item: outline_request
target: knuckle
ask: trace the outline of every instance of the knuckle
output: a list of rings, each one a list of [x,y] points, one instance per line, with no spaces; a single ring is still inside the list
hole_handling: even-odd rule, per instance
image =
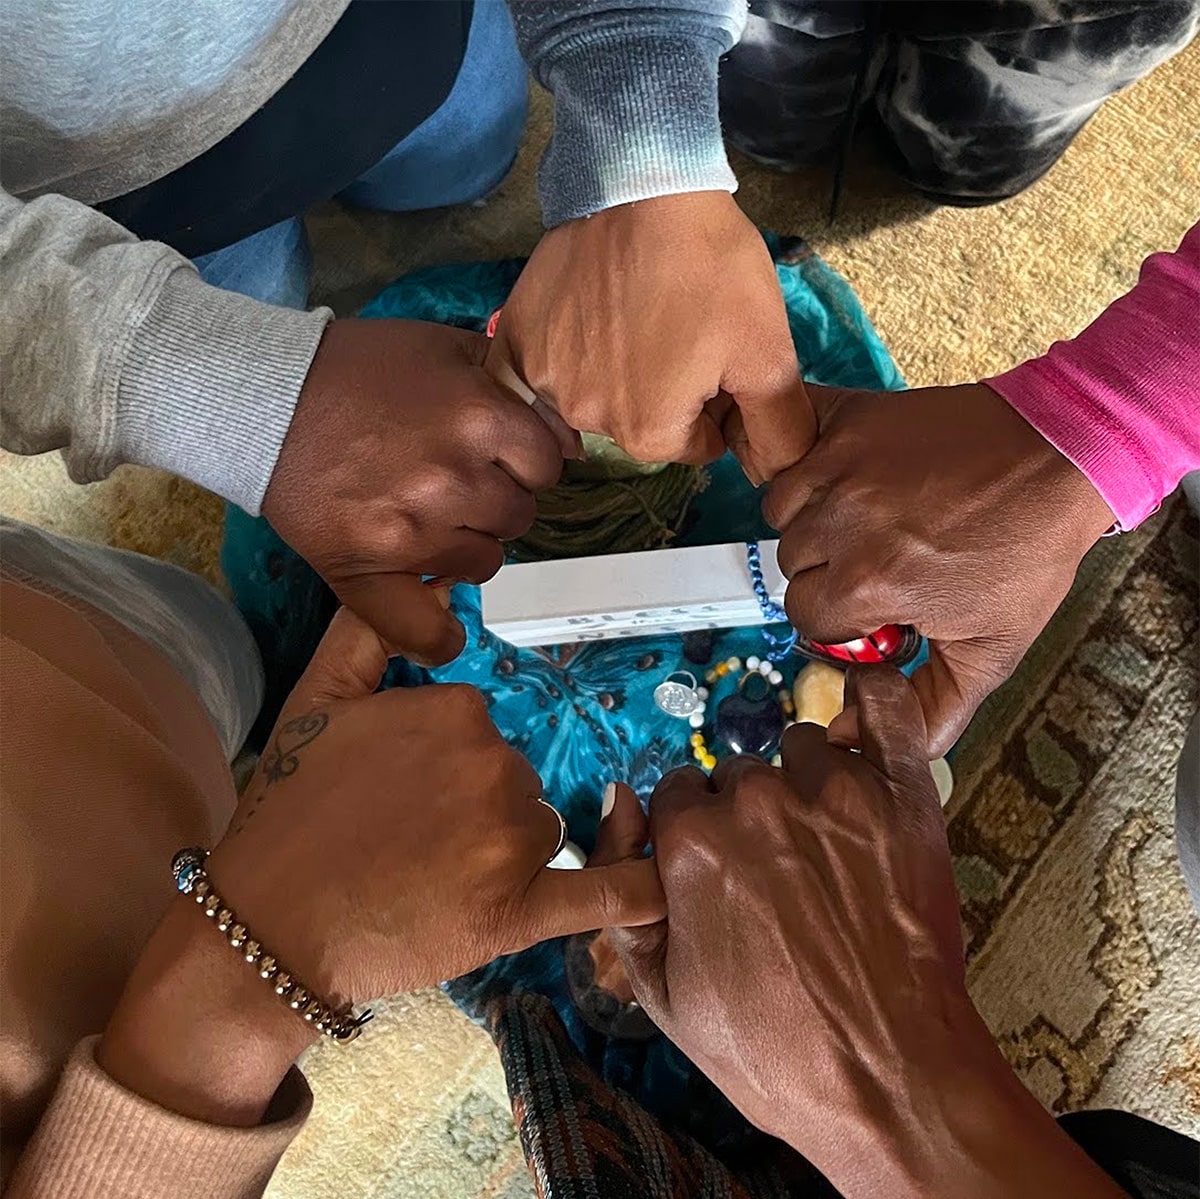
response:
[[[455,684],[438,684],[436,690],[448,716],[468,724],[490,724],[487,702],[480,690],[470,685],[454,683]]]
[[[412,499],[412,506],[419,511],[438,515],[444,519],[448,502],[459,490],[459,473],[450,467],[434,464],[425,464],[414,472],[409,480],[408,489]]]
[[[785,595],[784,606],[790,620],[799,630],[804,631],[830,609],[830,605],[825,582],[819,577],[805,577],[802,582],[798,580],[790,582]]]
[[[457,436],[460,440],[472,445],[490,445],[495,441],[500,430],[500,420],[495,405],[486,399],[482,398],[464,402],[459,406],[452,423]]]
[[[790,579],[797,573],[801,559],[802,550],[806,540],[803,531],[792,525],[784,532],[779,541],[777,552],[777,562],[784,577]]]
[[[620,422],[614,418],[611,402],[606,402],[602,397],[586,393],[568,394],[560,403],[559,408],[565,419],[575,428],[610,436],[619,441],[621,433]]]
[[[879,578],[872,564],[856,557],[842,568],[836,589],[836,597],[842,605],[858,610],[871,608],[878,600],[880,593]]]
[[[625,905],[623,897],[618,889],[609,878],[598,879],[595,896],[596,910],[603,921],[603,926],[608,927],[620,925],[624,916]]]

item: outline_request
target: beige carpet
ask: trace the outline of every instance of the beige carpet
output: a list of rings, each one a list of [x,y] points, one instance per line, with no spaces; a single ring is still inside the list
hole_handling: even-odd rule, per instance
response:
[[[982,1010],[1031,1087],[1056,1109],[1119,1104],[1200,1136],[1200,925],[1187,903],[1171,849],[1171,778],[1188,714],[1198,704],[1196,533],[1176,509],[1133,536],[1106,541],[1090,556],[1070,599],[1011,684],[980,714],[960,749],[951,827],[971,944],[970,983]],[[756,221],[786,233],[800,233],[851,281],[911,384],[960,381],[1000,369],[1075,331],[1131,283],[1146,252],[1173,247],[1193,220],[1200,187],[1200,45],[1105,106],[1052,173],[1030,193],[994,209],[932,210],[866,163],[852,170],[840,218],[832,229],[824,221],[828,180],[820,175],[774,176],[739,162],[743,205]],[[490,1044],[436,993],[391,1001],[367,1037],[349,1051],[320,1046],[308,1063],[318,1103],[311,1124],[287,1156],[270,1193],[274,1199],[515,1199],[529,1195]],[[525,253],[539,233],[530,181],[549,116],[539,99],[521,159],[498,193],[483,207],[401,218],[324,207],[310,220],[317,265],[316,299],[346,314],[402,271],[424,263]],[[0,460],[0,508],[59,530],[155,553],[215,576],[220,505],[186,485],[129,468],[93,488],[70,488],[56,459],[16,461]]]

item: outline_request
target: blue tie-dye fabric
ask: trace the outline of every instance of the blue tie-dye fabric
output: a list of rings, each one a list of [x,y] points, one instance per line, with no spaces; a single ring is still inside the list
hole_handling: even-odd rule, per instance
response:
[[[467,648],[454,663],[428,673],[398,661],[389,669],[385,686],[408,686],[430,681],[471,683],[487,695],[492,717],[505,738],[527,756],[542,777],[546,796],[567,818],[571,838],[586,850],[593,845],[603,788],[610,779],[626,781],[645,799],[664,770],[690,761],[689,725],[658,710],[652,691],[670,672],[685,668],[700,676],[705,668],[685,662],[679,636],[649,637],[537,649],[516,649],[497,640],[480,625],[478,588],[456,587],[453,606],[468,630]],[[724,1103],[664,1037],[638,1044],[607,1040],[584,1025],[565,990],[561,942],[551,942],[509,957],[446,985],[447,991],[466,1012],[477,1017],[491,994],[519,986],[549,995],[577,1046],[606,1080],[631,1092],[654,1113],[682,1122],[709,1145],[741,1124],[728,1121]],[[898,390],[904,382],[848,285],[801,242],[769,237],[800,363],[808,379],[829,385]],[[503,303],[524,262],[513,260],[422,269],[394,283],[363,309],[361,316],[425,319],[482,331],[491,312]],[[298,604],[312,603],[311,577],[265,524],[231,508],[223,563],[238,603],[257,632],[278,632]],[[759,498],[729,455],[712,468],[712,485],[697,498],[681,544],[708,544],[772,536],[759,515]],[[758,628],[718,632],[710,660],[764,653]],[[735,685],[727,680],[710,698],[710,712]],[[783,666],[789,684],[800,659]]]

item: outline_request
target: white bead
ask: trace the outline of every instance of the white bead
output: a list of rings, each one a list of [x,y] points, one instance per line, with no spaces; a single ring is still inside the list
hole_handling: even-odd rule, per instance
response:
[[[693,713],[688,717],[688,722],[691,727],[698,729],[702,727],[705,721],[704,713],[701,710]]]
[[[696,705],[693,712],[702,714],[706,711],[707,705],[705,701],[701,700]]]
[[[745,663],[747,670],[754,671],[758,670],[760,666],[760,659],[756,656],[750,656],[746,658]]]
[[[772,669],[768,677],[768,681],[773,685],[778,685],[782,684],[783,676],[781,672],[777,669]]]
[[[736,671],[741,669],[742,664],[740,659],[736,656],[732,656],[727,659],[726,665],[730,671]]]
[[[756,669],[765,677],[769,677],[770,675],[775,669],[774,665],[768,660],[763,660]]]
[[[696,694],[703,702],[709,698],[709,689],[703,685],[696,688]]]

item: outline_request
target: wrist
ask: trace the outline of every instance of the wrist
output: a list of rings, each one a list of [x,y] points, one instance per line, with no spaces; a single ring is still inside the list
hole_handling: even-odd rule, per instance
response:
[[[193,271],[182,267],[169,274],[151,310],[131,338],[118,383],[114,440],[116,460],[165,470],[201,485],[256,516],[293,416],[298,397],[331,312],[327,309],[305,312],[271,305],[203,283]]]
[[[260,1122],[282,1080],[301,1052],[316,1038],[314,1030],[280,1002],[269,987],[209,925],[192,903],[176,898],[138,962],[96,1051],[97,1064],[118,1084],[165,1109],[202,1122],[231,1126],[251,1126]]]
[[[1045,497],[1039,506],[1038,517],[1046,534],[1059,528],[1061,539],[1081,558],[1114,524],[1113,512],[1087,476],[1011,404],[1005,396],[986,383],[974,385],[994,403],[1002,407],[1010,420],[1021,432],[1019,455],[1025,461],[1017,464],[1027,469],[1036,482],[1036,492],[1030,487],[1029,493]]]
[[[737,183],[724,149],[717,100],[718,59],[727,47],[725,36],[673,30],[603,32],[562,44],[542,72],[555,97],[554,132],[539,169],[538,187],[545,225],[549,228],[613,207],[655,197],[702,191],[735,191]]]

